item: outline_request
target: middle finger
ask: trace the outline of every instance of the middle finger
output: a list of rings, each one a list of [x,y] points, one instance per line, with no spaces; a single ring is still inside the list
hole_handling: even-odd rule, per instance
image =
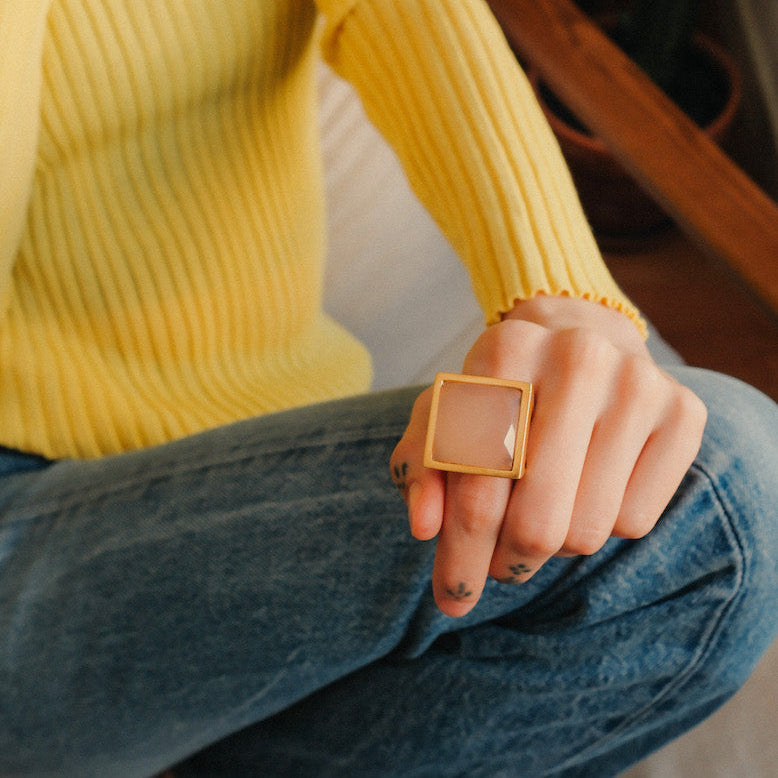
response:
[[[479,475],[448,473],[447,478],[443,523],[438,539],[433,574],[433,590],[438,607],[449,616],[462,616],[474,607],[483,590],[513,483],[510,479]]]
[[[577,493],[600,403],[593,392],[576,380],[545,386],[543,394],[539,392],[530,433],[526,473],[512,493],[501,532],[496,545],[490,572],[495,579],[508,583],[519,583],[528,580],[545,562],[562,548],[569,531]]]

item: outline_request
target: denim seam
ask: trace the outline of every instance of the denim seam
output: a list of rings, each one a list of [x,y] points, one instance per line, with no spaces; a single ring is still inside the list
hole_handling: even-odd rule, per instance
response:
[[[204,461],[200,458],[195,462],[178,461],[163,472],[157,472],[151,477],[134,477],[119,483],[113,482],[98,494],[92,491],[91,496],[96,500],[116,496],[144,485],[148,486],[163,482],[172,476],[195,475],[199,473],[214,472],[223,467],[230,467],[243,462],[248,463],[274,451],[289,450],[292,446],[287,442],[283,447],[271,440],[262,440],[262,450],[248,454],[236,447],[233,452],[241,456],[230,456],[226,453],[215,461]],[[343,434],[341,430],[336,436],[317,441],[305,440],[295,449],[299,451],[319,449],[351,442],[363,442],[399,438],[400,433],[395,426],[381,428],[370,427],[367,435],[365,430],[355,430],[350,434]],[[9,526],[49,517],[83,504],[83,497],[77,492],[66,492],[56,498],[56,505],[47,506],[45,502],[33,511],[25,512],[24,508],[18,509],[17,516],[5,526]],[[389,466],[387,460],[387,487],[391,483],[389,479]]]
[[[748,562],[743,543],[724,498],[707,469],[702,464],[694,463],[690,469],[697,471],[706,479],[726,521],[733,548],[737,555],[737,575],[735,584],[728,599],[721,604],[717,616],[709,626],[703,640],[684,671],[675,676],[654,698],[615,729],[565,762],[555,767],[552,773],[544,773],[544,775],[556,775],[567,769],[580,765],[580,759],[588,754],[599,751],[604,745],[617,738],[625,731],[650,714],[660,702],[670,694],[682,688],[689,678],[697,669],[710,652],[715,643],[716,636],[720,634],[727,617],[733,610],[735,603],[742,597]]]

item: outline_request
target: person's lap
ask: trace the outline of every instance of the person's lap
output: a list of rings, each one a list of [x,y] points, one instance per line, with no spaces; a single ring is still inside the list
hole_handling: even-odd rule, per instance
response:
[[[492,583],[473,613],[458,622],[437,613],[428,582],[435,545],[410,539],[402,501],[388,475],[388,457],[407,420],[415,390],[390,392],[255,419],[160,448],[93,462],[60,462],[47,465],[5,457],[30,469],[0,479],[0,673],[0,766],[6,772],[145,775],[221,740],[201,758],[178,771],[211,775],[226,759],[231,773],[291,775],[397,775],[461,775],[542,774],[600,759],[601,775],[632,760],[708,712],[736,689],[775,633],[776,530],[776,406],[758,395],[710,374],[680,369],[713,411],[703,451],[658,530],[642,542],[612,541],[595,557],[554,561],[530,583],[514,588]],[[741,415],[728,419],[731,392]]]

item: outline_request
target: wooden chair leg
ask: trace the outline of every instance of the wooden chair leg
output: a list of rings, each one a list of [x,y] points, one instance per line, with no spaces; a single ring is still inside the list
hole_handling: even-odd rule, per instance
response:
[[[609,147],[612,153],[693,240],[728,263],[778,315],[778,206],[715,145],[662,91],[569,0],[487,0],[514,51],[537,68],[548,85],[584,123]]]

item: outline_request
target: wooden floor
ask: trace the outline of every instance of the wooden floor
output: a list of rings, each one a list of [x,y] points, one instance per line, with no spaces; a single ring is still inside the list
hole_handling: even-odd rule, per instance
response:
[[[613,274],[624,290],[654,324],[665,339],[692,365],[706,367],[741,378],[778,401],[778,316],[766,310],[753,294],[743,286],[730,270],[700,251],[675,230],[671,229],[651,244],[639,250],[619,253],[606,253],[606,259]]]

